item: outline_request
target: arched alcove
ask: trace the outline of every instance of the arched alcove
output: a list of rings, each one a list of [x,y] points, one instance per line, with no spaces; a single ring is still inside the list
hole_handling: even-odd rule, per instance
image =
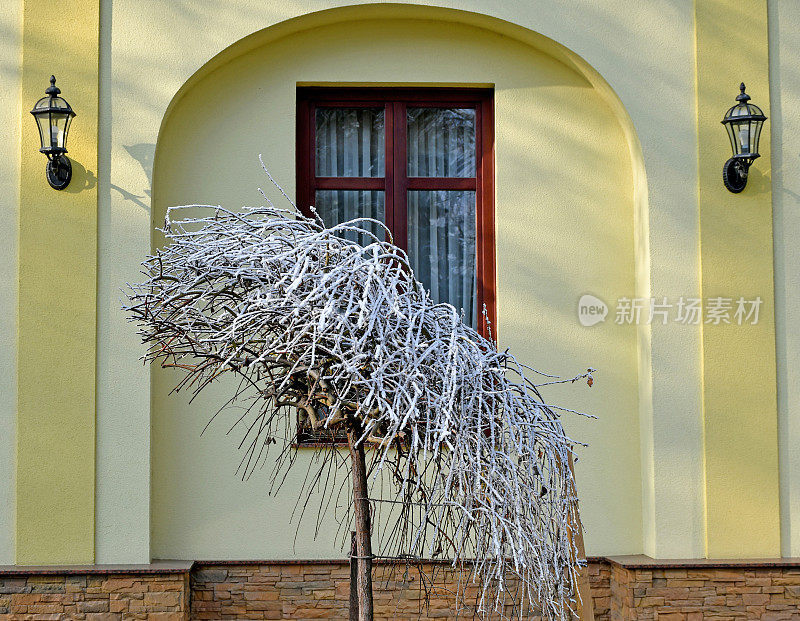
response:
[[[473,13],[431,8],[366,5],[355,15],[350,7],[307,16],[265,30],[232,45],[191,78],[174,98],[161,126],[154,165],[152,219],[159,226],[169,205],[199,203],[237,207],[261,202],[257,187],[270,188],[257,160],[260,153],[273,176],[290,196],[294,194],[295,96],[298,84],[493,86],[495,90],[496,226],[498,273],[498,328],[501,347],[511,347],[521,360],[545,371],[568,375],[591,366],[600,370],[594,388],[552,389],[547,394],[554,402],[598,415],[597,422],[566,415],[566,425],[574,437],[590,445],[581,451],[578,479],[589,554],[640,552],[642,531],[637,338],[635,326],[616,326],[611,315],[605,323],[586,329],[577,320],[577,300],[589,292],[612,304],[621,296],[633,297],[637,287],[637,254],[634,219],[644,200],[642,159],[630,119],[607,84],[584,61],[556,43],[530,31]],[[152,555],[156,558],[329,558],[343,555],[325,530],[313,541],[314,519],[301,524],[298,538],[289,520],[296,497],[292,490],[306,472],[301,464],[277,496],[268,497],[266,473],[241,482],[237,477],[239,430],[226,435],[234,415],[218,417],[201,438],[200,432],[225,399],[224,386],[210,390],[190,404],[186,394],[169,395],[177,376],[154,368],[152,378]],[[313,458],[305,448],[301,460]]]

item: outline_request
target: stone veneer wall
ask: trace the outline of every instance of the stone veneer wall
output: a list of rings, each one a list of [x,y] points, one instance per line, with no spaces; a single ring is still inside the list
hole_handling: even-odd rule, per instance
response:
[[[800,561],[761,561],[727,564],[712,562],[643,562],[636,558],[632,561],[618,560],[611,562],[611,621],[632,620],[683,621],[750,619],[761,619],[767,621],[800,620]]]
[[[192,563],[156,563],[146,566],[97,566],[52,568],[48,567],[0,568],[0,620],[60,621],[65,620],[108,621],[116,620],[188,621],[191,595],[189,573]]]
[[[274,561],[266,562],[159,562],[144,566],[43,567],[39,568],[0,567],[0,619],[111,621],[133,619],[160,621],[177,621],[221,619],[348,619],[349,569],[345,561]],[[800,559],[753,561],[657,561],[639,556],[589,559],[589,574],[596,621],[644,620],[683,621],[748,619],[781,620],[800,620]],[[375,620],[456,619],[451,600],[444,594],[433,593],[426,613],[417,574],[380,562],[375,569]],[[440,564],[427,570],[446,571]]]
[[[192,573],[192,619],[204,620],[221,619],[347,619],[349,600],[349,567],[345,562],[323,562],[247,563],[198,563]],[[420,588],[421,575],[412,569],[405,573],[405,566],[377,563],[374,570],[374,618],[401,621],[424,619],[473,619],[469,612],[456,613],[450,594],[442,590],[431,592],[425,608],[425,594]],[[610,588],[608,582],[611,572],[607,564],[593,561],[590,566],[591,587],[598,621],[607,619],[610,606]],[[431,565],[424,569],[426,577],[434,576],[437,585],[446,584],[453,585],[452,575],[445,565]],[[476,587],[468,586],[468,595],[474,595]]]

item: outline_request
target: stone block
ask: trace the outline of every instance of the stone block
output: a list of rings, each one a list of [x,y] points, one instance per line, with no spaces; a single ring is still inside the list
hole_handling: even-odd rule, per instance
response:
[[[221,583],[227,580],[229,572],[223,569],[203,569],[193,572],[193,579],[198,582],[217,583]]]
[[[755,593],[743,593],[742,596],[742,601],[745,606],[761,606],[765,605],[769,602],[770,598],[769,594]]]
[[[108,600],[91,600],[89,601],[78,602],[77,606],[78,612],[89,613],[94,613],[109,612],[110,605]]]

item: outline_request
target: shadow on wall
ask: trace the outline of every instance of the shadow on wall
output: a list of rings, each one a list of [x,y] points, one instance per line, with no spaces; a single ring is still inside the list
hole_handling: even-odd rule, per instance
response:
[[[132,202],[142,208],[148,213],[150,213],[150,202],[152,191],[153,164],[156,145],[151,143],[140,143],[129,146],[123,145],[129,156],[139,163],[147,178],[147,188],[145,191],[145,196],[134,194],[112,183],[111,188],[119,192],[123,199]]]
[[[74,159],[70,158],[72,169],[72,178],[69,185],[65,189],[66,192],[76,194],[85,190],[89,190],[93,188],[97,185],[97,178],[94,172],[86,169],[80,162]]]

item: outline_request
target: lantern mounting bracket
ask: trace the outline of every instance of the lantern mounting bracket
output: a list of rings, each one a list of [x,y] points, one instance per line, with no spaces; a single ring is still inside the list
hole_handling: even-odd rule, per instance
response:
[[[746,187],[748,176],[750,166],[755,158],[730,157],[723,166],[723,181],[726,188],[733,193],[740,193]]]
[[[72,173],[72,167],[69,158],[62,154],[53,156],[48,162],[46,168],[46,175],[49,185],[56,190],[61,190],[67,187],[71,181]]]

